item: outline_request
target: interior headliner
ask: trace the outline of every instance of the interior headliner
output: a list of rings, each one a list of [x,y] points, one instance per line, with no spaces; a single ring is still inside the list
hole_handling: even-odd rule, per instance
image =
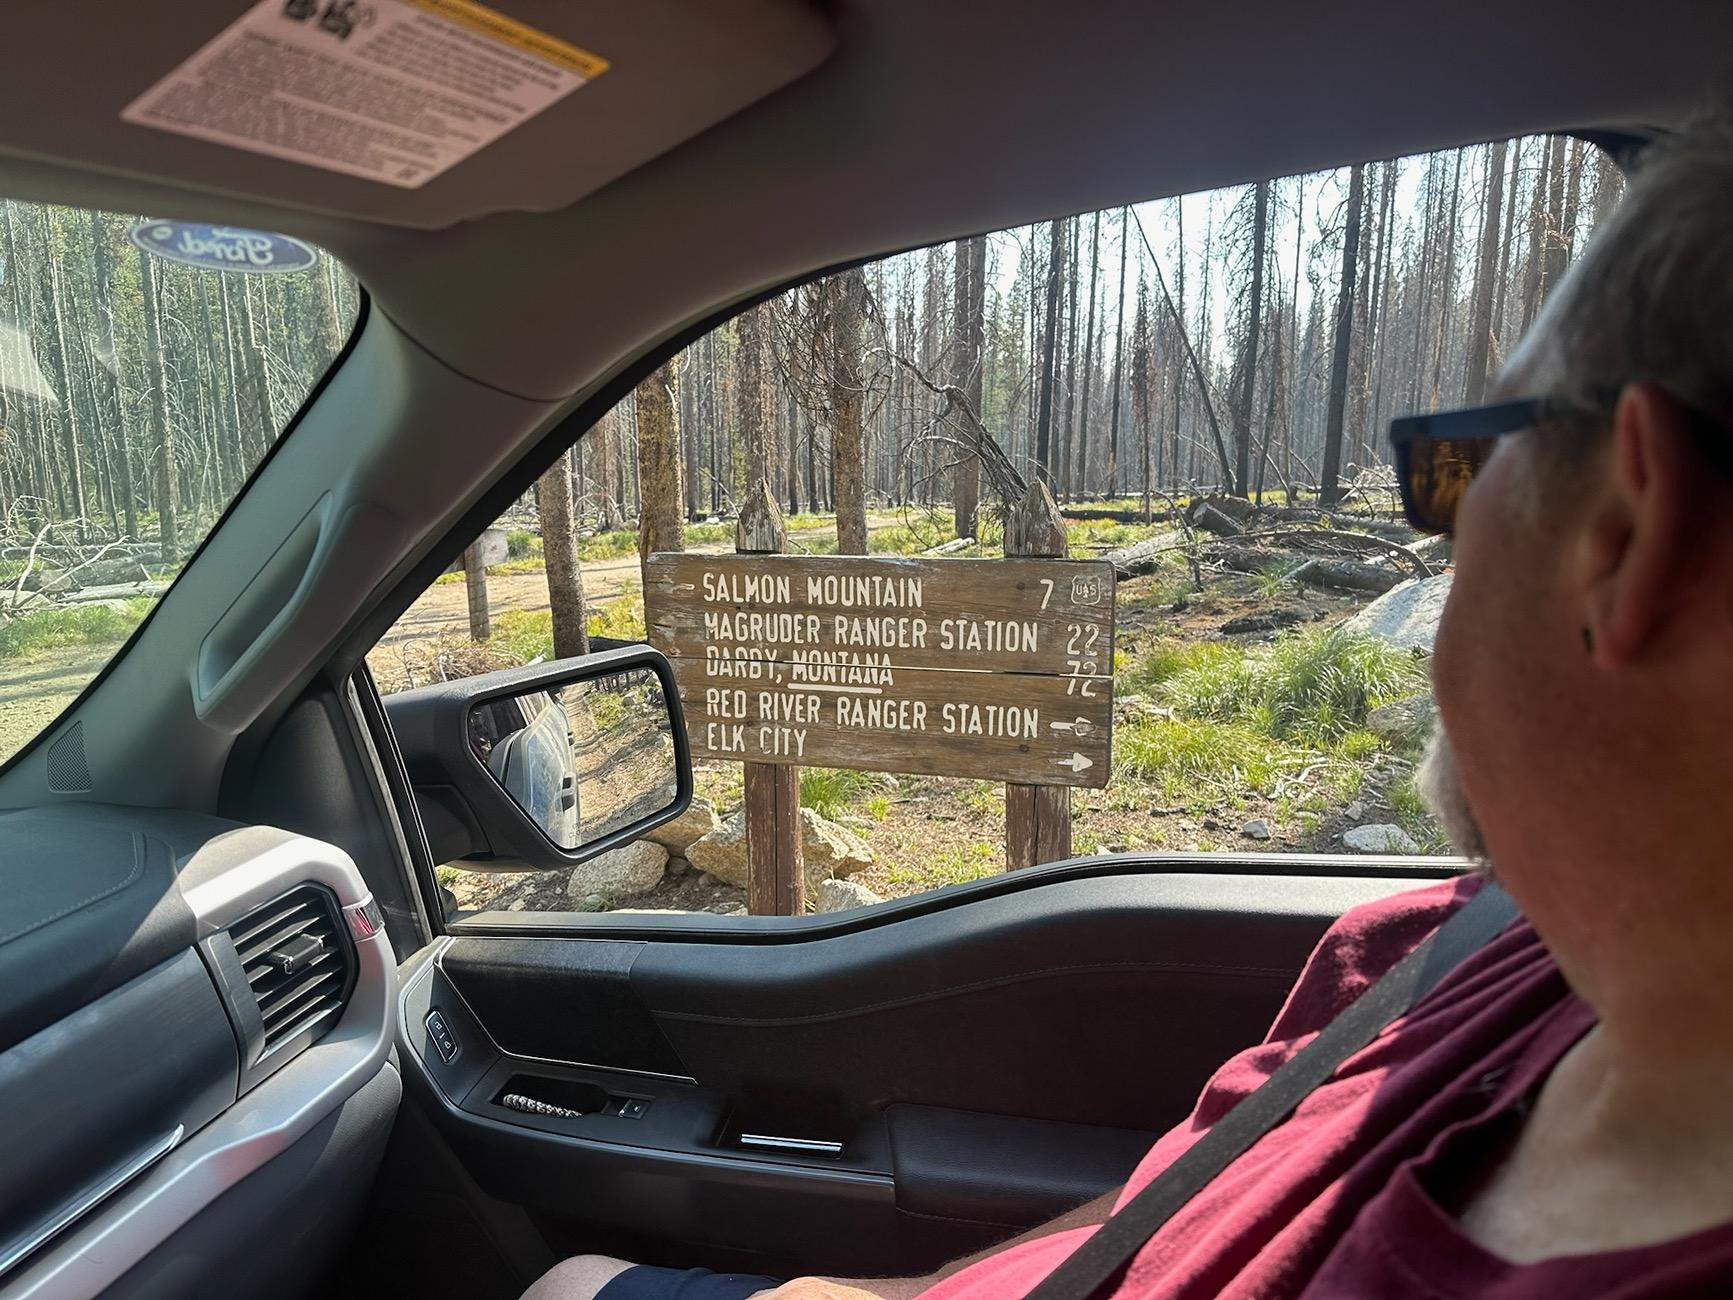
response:
[[[122,124],[119,108],[245,8],[235,0],[196,0],[166,26],[150,8],[74,0],[10,15],[12,49],[31,51],[0,83],[0,189],[9,195],[254,225],[309,237],[342,256],[397,325],[455,371],[523,398],[564,400],[690,320],[816,267],[1063,213],[1395,154],[1553,128],[1667,128],[1701,104],[1727,64],[1733,7],[1704,0],[1659,0],[1637,16],[1615,0],[1570,4],[1476,0],[1419,7],[1353,0],[1304,7],[1261,0],[1179,6],[1124,1],[1059,6],[1046,0],[846,0],[819,7],[800,0],[646,0],[634,5],[503,0],[499,8],[614,59],[605,76],[422,190],[405,191]],[[66,41],[77,30],[103,31],[100,43]],[[52,88],[80,85],[76,105]]]

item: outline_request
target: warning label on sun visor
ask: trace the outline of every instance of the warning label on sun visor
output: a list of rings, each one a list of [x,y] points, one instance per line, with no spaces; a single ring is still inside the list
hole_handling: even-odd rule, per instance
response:
[[[263,0],[122,111],[122,120],[407,188],[419,187],[605,71],[608,61],[468,0]]]

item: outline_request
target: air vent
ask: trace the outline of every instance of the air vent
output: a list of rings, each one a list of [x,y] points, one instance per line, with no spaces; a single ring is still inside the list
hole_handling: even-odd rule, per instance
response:
[[[319,886],[298,887],[231,926],[228,932],[263,1025],[262,1057],[306,1034],[310,1042],[337,1020],[349,990],[352,962],[350,945],[333,898]]]

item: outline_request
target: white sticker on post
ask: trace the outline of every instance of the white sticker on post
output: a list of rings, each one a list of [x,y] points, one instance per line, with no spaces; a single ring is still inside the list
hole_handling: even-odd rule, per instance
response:
[[[469,0],[262,0],[122,111],[124,121],[407,188],[419,187],[607,70],[608,61]]]

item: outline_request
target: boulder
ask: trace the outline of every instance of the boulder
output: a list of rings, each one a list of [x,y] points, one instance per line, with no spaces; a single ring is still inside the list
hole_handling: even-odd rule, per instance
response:
[[[718,828],[720,821],[713,807],[708,800],[695,796],[686,811],[670,821],[651,830],[642,838],[663,846],[673,856],[682,856],[690,845]]]
[[[1366,728],[1385,740],[1398,741],[1422,738],[1430,731],[1437,714],[1434,698],[1429,694],[1421,694],[1381,705],[1369,711],[1366,718]]]
[[[869,907],[884,901],[881,897],[865,886],[855,881],[843,879],[828,879],[821,882],[818,892],[816,911],[820,913],[838,912],[858,908]]]
[[[834,876],[847,876],[872,864],[871,851],[858,835],[819,816],[812,809],[801,809],[802,847],[807,889],[815,892],[823,881]],[[747,887],[748,879],[744,810],[689,846],[685,855],[695,868],[723,882],[741,888]]]
[[[861,837],[844,827],[828,821],[812,810],[803,808],[800,813],[802,822],[803,853],[810,885],[813,880],[815,861],[823,864],[824,871],[819,880],[829,876],[846,877],[872,864],[873,858],[870,849]]]
[[[574,868],[567,883],[567,892],[571,897],[582,899],[590,896],[627,897],[650,892],[663,878],[669,855],[666,847],[648,840],[640,840],[598,856]]]
[[[1396,586],[1346,620],[1341,626],[1348,632],[1374,637],[1399,648],[1431,652],[1442,610],[1451,585],[1452,574],[1446,573],[1423,579],[1412,579]]]
[[[1417,854],[1421,852],[1420,846],[1399,826],[1386,822],[1352,827],[1343,834],[1343,842],[1346,847],[1356,852],[1372,854]]]

